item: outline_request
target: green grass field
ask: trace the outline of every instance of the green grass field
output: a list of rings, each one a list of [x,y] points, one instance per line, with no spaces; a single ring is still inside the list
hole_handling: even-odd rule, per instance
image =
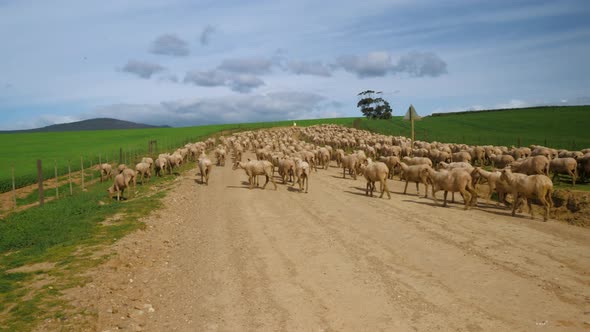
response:
[[[590,106],[573,106],[569,107],[544,107],[484,112],[476,112],[426,117],[415,123],[416,140],[434,141],[454,143],[504,145],[508,146],[515,145],[527,146],[533,144],[544,145],[559,149],[578,150],[590,147]],[[410,123],[399,116],[389,120],[371,120],[363,119],[359,124],[359,128],[390,135],[410,136]]]
[[[170,151],[187,143],[203,139],[222,130],[235,131],[292,125],[292,121],[271,122],[200,126],[196,127],[95,131],[48,133],[2,134],[0,141],[0,193],[11,190],[11,165],[15,167],[16,187],[36,183],[36,159],[42,159],[44,166],[44,177],[49,178],[54,176],[54,161],[57,162],[59,175],[66,174],[69,160],[73,171],[80,169],[80,157],[84,158],[86,168],[97,163],[100,154],[102,161],[119,161],[119,149],[123,149],[123,161],[134,162],[133,156],[146,156],[148,149],[148,140],[158,140],[158,152]],[[590,106],[573,106],[571,107],[543,107],[522,109],[454,114],[427,117],[415,123],[416,140],[473,144],[514,145],[527,146],[533,144],[576,150],[590,147]],[[303,120],[296,120],[298,126],[307,126],[317,124],[330,123],[352,126],[384,134],[410,136],[410,124],[399,116],[389,120],[370,120],[362,118],[346,118]]]
[[[148,152],[148,141],[157,140],[158,152],[170,151],[187,143],[197,141],[224,130],[235,131],[292,125],[293,121],[215,125],[193,127],[91,131],[47,133],[28,133],[0,134],[0,192],[6,192],[12,189],[11,170],[13,165],[17,188],[37,182],[36,159],[42,159],[45,178],[54,178],[54,162],[57,162],[59,176],[67,173],[68,161],[70,161],[72,171],[79,170],[81,165],[80,157],[83,157],[85,168],[98,163],[100,155],[102,162],[119,160],[119,149],[123,149],[123,161],[132,162],[133,156],[146,156]],[[353,118],[339,118],[335,119],[296,120],[297,126],[306,126],[324,123],[333,123],[351,126]]]

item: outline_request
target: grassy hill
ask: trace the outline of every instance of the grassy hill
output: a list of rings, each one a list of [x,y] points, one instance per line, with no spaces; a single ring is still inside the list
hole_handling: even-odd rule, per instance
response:
[[[155,126],[116,119],[108,118],[94,118],[96,119],[91,119],[68,123],[58,124],[33,129],[9,131],[0,131],[0,133],[23,133],[46,132],[80,131],[95,130],[133,129],[158,128],[167,127],[169,126]]]
[[[577,150],[590,147],[590,106],[572,106],[568,107],[542,107],[506,110],[479,111],[429,116],[415,122],[416,140],[463,143],[469,144],[518,145],[527,146],[533,144],[545,145],[560,149]],[[401,116],[389,120],[371,120],[363,119],[355,125],[359,128],[390,135],[397,135],[410,136],[410,122],[404,121]]]

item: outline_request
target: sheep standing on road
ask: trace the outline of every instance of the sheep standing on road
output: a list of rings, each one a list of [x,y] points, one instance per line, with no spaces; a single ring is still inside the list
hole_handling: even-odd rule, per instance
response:
[[[428,174],[432,187],[432,195],[435,202],[438,202],[435,194],[437,191],[444,190],[444,198],[443,207],[447,206],[447,196],[448,192],[460,192],[464,200],[464,209],[467,210],[471,206],[476,204],[477,200],[477,194],[472,185],[472,178],[470,174],[467,170],[461,168],[457,168],[449,170],[436,171],[431,168],[423,170]]]
[[[551,195],[553,191],[553,184],[550,178],[545,175],[528,175],[517,173],[513,173],[509,168],[502,170],[501,179],[507,183],[510,187],[510,193],[512,194],[513,200],[512,216],[515,216],[515,212],[520,198],[524,198],[527,202],[528,207],[532,218],[534,217],[530,199],[537,198],[545,208],[544,221],[546,221],[553,203]]]
[[[308,191],[308,189],[310,170],[310,166],[308,162],[303,161],[299,158],[295,159],[295,168],[294,172],[296,177],[300,193],[303,189],[304,184],[305,186],[305,193],[309,192]]]
[[[408,183],[411,181],[416,183],[417,194],[419,197],[419,183],[425,184],[425,198],[427,198],[428,190],[428,186],[430,182],[427,171],[424,171],[432,168],[427,165],[415,165],[409,166],[403,162],[399,162],[399,167],[401,168],[400,175],[400,179],[406,181],[404,192],[405,195],[407,191]]]
[[[233,169],[241,168],[245,171],[249,178],[250,189],[253,189],[255,181],[256,176],[260,175],[264,175],[266,177],[266,181],[262,188],[264,190],[270,180],[273,184],[276,191],[277,187],[273,177],[273,166],[271,162],[264,160],[250,160],[247,162],[236,161],[233,166]]]
[[[209,176],[210,176],[213,165],[210,159],[203,153],[199,158],[198,161],[198,166],[200,171],[201,179],[201,183],[208,185]]]
[[[373,197],[373,192],[375,189],[375,182],[380,181],[381,194],[379,198],[383,197],[384,193],[387,193],[388,199],[391,199],[390,193],[387,186],[387,180],[389,172],[389,168],[385,163],[381,162],[374,162],[370,159],[367,159],[368,163],[360,166],[361,171],[363,175],[367,181],[366,188],[366,195]]]

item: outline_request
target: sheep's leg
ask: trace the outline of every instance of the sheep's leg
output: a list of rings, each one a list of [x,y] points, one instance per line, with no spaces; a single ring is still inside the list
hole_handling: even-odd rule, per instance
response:
[[[271,175],[270,181],[271,179],[272,184],[274,185],[274,189],[277,190],[277,186],[275,182],[273,177]]]
[[[366,184],[366,193],[365,191],[366,196],[369,196],[370,185],[370,181],[367,181]]]
[[[343,178],[345,178],[346,170],[345,166],[344,168],[343,166]]]
[[[309,178],[307,175],[305,178],[305,193],[308,193],[308,190]]]
[[[409,181],[407,179],[406,182],[404,190],[404,194],[403,192],[404,196],[406,193]]]
[[[513,200],[512,216],[515,216],[516,210],[518,204],[519,196],[517,192],[513,192],[512,194],[513,198],[514,202]]]
[[[534,212],[532,206],[532,199],[529,199],[525,197],[524,199],[526,200],[527,206],[529,210],[530,216],[531,214],[531,219],[534,219]]]
[[[389,190],[387,186],[387,183],[385,179],[383,186],[383,190],[387,193],[388,199],[391,199],[391,196]]]
[[[416,184],[417,195],[419,196],[419,182],[414,183]]]
[[[568,174],[571,176],[572,180],[572,186],[575,186],[575,175],[572,171],[568,169]]]
[[[469,200],[467,199],[468,195],[467,190],[465,190],[464,188],[459,190],[463,198],[464,202],[464,210],[467,210],[470,202],[470,198]]]
[[[448,191],[445,190],[444,192],[444,196],[443,194],[444,198],[443,205],[441,206],[446,207],[447,207],[447,203]]]

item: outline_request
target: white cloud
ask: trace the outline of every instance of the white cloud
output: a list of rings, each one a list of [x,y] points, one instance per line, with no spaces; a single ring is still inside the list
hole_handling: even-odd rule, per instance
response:
[[[142,61],[134,60],[129,60],[126,65],[122,69],[122,71],[134,74],[140,77],[145,79],[149,79],[152,75],[156,73],[164,70],[165,68],[157,64]]]
[[[288,91],[254,95],[233,95],[216,98],[204,98],[163,102],[158,104],[118,104],[101,107],[88,116],[114,117],[126,120],[158,125],[184,126],[220,123],[232,123],[300,119],[324,117],[342,116],[342,112],[334,108],[333,103],[323,96],[314,93]]]
[[[158,37],[153,43],[151,47],[150,51],[155,54],[167,55],[176,56],[186,56],[190,54],[188,43],[177,36],[173,34],[165,34]]]

